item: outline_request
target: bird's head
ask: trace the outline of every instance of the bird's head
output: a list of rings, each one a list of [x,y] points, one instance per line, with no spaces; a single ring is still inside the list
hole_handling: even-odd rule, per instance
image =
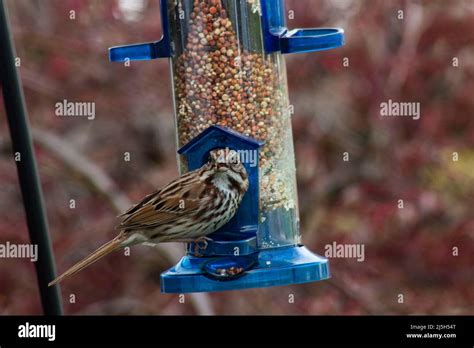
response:
[[[228,186],[232,188],[236,186],[245,192],[248,187],[248,177],[247,172],[244,166],[241,162],[240,157],[237,151],[226,148],[224,149],[215,149],[210,151],[208,164],[210,168],[214,173],[214,177],[219,181],[221,181]]]

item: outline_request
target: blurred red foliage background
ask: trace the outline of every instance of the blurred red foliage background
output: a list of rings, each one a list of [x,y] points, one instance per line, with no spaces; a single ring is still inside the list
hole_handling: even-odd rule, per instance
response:
[[[288,20],[288,27],[339,26],[345,29],[347,46],[333,51],[287,56],[290,99],[295,109],[293,121],[303,242],[313,251],[324,255],[324,246],[333,242],[365,244],[365,262],[348,259],[330,259],[332,279],[320,283],[189,296],[183,305],[177,296],[159,293],[159,274],[174,264],[183,246],[168,254],[146,247],[136,247],[128,257],[118,252],[61,285],[67,314],[466,314],[474,314],[474,116],[474,1],[287,0],[287,11],[294,11],[294,18]],[[113,235],[117,212],[129,200],[134,201],[177,176],[174,118],[167,61],[133,62],[130,67],[108,61],[108,46],[154,40],[161,36],[158,1],[40,0],[12,0],[8,1],[21,73],[36,149],[58,270],[63,270]],[[0,242],[27,243],[28,235],[3,106],[1,106],[0,130]],[[41,310],[33,264],[27,260],[0,259],[0,314],[40,314]],[[96,102],[96,120],[61,118],[54,115],[54,104],[63,100]],[[380,103],[388,100],[421,102],[421,119],[380,117]],[[85,161],[110,179],[105,195],[88,174]],[[124,151],[131,154],[131,162],[123,162]],[[76,199],[76,209],[69,208],[69,199]],[[343,161],[344,152],[350,153],[350,161]],[[296,302],[289,304],[288,295],[293,294]],[[404,303],[399,303],[399,293],[404,295]],[[453,255],[453,247],[458,247],[459,255]],[[403,210],[398,207],[400,198],[404,203]],[[453,153],[460,159],[453,162]],[[69,301],[73,293],[75,304]]]

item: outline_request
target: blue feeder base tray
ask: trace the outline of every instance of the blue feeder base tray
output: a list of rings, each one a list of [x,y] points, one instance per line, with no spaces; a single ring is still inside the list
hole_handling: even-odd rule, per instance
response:
[[[166,293],[176,293],[209,292],[288,285],[318,281],[330,278],[329,263],[327,259],[312,253],[305,246],[291,246],[264,250],[245,256],[199,257],[187,255],[182,258],[179,263],[167,271],[161,274],[161,292]],[[227,273],[223,271],[230,269],[238,271]]]

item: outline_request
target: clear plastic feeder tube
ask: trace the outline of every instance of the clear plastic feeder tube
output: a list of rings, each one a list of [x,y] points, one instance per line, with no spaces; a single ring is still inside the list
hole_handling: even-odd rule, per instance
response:
[[[262,30],[262,13],[259,0],[167,0],[168,20],[171,50],[171,63],[177,131],[178,148],[183,146],[211,125],[222,125],[246,135],[265,142],[260,154],[260,222],[258,234],[259,248],[269,248],[299,244],[299,229],[294,154],[285,65],[281,52],[265,53]],[[188,170],[185,158],[181,156],[179,160],[182,173]]]

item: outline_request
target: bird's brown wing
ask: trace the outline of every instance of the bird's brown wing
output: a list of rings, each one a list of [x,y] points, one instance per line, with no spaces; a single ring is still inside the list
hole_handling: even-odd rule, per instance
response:
[[[132,207],[121,216],[121,222],[118,228],[122,230],[139,230],[149,228],[153,228],[165,224],[171,224],[175,221],[197,210],[200,206],[204,205],[209,198],[205,191],[209,189],[205,182],[200,181],[199,176],[184,175],[180,178],[172,182],[159,191],[153,193],[147,196],[140,202]]]

